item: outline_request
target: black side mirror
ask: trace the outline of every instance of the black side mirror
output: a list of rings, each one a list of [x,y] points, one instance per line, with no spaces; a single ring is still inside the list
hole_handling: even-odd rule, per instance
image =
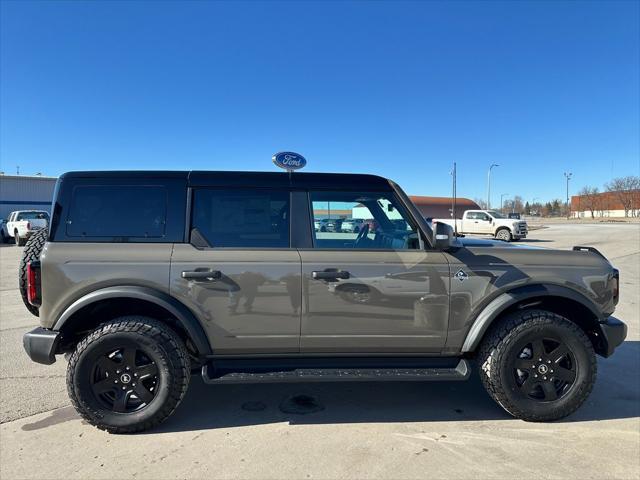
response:
[[[434,227],[433,234],[433,244],[436,249],[445,251],[457,247],[458,243],[454,230],[452,226],[441,222],[437,222]]]

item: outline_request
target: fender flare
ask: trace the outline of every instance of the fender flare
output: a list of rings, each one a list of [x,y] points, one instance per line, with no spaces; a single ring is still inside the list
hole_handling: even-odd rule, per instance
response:
[[[89,293],[74,302],[62,313],[53,326],[53,330],[60,331],[64,328],[65,323],[77,312],[81,309],[96,302],[108,299],[119,298],[132,298],[147,301],[155,304],[170,312],[184,329],[196,347],[201,356],[212,355],[212,350],[208,338],[202,326],[193,313],[179,301],[167,294],[151,288],[138,286],[119,286],[99,289]]]
[[[488,328],[496,318],[508,308],[526,299],[544,296],[560,297],[575,301],[588,308],[599,321],[603,321],[603,316],[594,302],[584,295],[568,287],[551,284],[534,284],[517,288],[501,294],[487,305],[483,309],[477,316],[467,334],[462,347],[462,352],[467,353],[475,351]]]

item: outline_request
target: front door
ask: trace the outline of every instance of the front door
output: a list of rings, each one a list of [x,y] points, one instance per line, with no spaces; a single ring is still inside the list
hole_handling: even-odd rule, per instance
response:
[[[329,216],[339,219],[357,218],[363,220],[360,232],[344,231],[324,232],[315,228],[313,249],[301,249],[303,288],[303,308],[300,347],[301,353],[328,352],[339,354],[417,353],[440,352],[446,341],[449,311],[449,266],[442,252],[421,250],[417,230],[391,192],[310,192],[314,220],[325,219]]]
[[[290,247],[290,192],[282,190],[196,188],[192,198],[191,243],[174,245],[171,267],[171,294],[188,306],[199,318],[210,340],[214,354],[283,353],[297,353],[299,349],[301,291],[301,263],[299,253]]]

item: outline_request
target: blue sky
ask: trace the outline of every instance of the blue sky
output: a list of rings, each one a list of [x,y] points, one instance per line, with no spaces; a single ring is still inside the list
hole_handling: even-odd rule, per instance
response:
[[[486,196],[487,165],[497,162],[492,184],[494,205],[502,192],[546,199],[564,196],[564,171],[573,171],[572,189],[602,184],[613,176],[640,174],[639,2],[318,2],[119,2],[3,1],[1,5],[0,82],[0,164],[5,173],[43,173],[51,176],[76,169],[207,169],[274,170],[270,157],[278,150],[300,151],[309,160],[308,171],[365,172],[392,177],[411,194],[449,195],[451,162],[458,162],[458,194],[470,198]]]

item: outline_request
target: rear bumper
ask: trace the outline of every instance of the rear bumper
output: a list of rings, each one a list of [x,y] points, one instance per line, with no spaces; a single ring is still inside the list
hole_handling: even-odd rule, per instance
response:
[[[23,345],[25,350],[32,361],[48,365],[53,364],[56,360],[55,355],[60,338],[60,332],[53,331],[39,327],[23,335]]]
[[[608,317],[607,319],[600,323],[601,331],[604,338],[604,342],[605,348],[603,352],[603,356],[608,357],[612,355],[617,347],[624,342],[627,335],[627,325],[621,321],[614,317]]]

